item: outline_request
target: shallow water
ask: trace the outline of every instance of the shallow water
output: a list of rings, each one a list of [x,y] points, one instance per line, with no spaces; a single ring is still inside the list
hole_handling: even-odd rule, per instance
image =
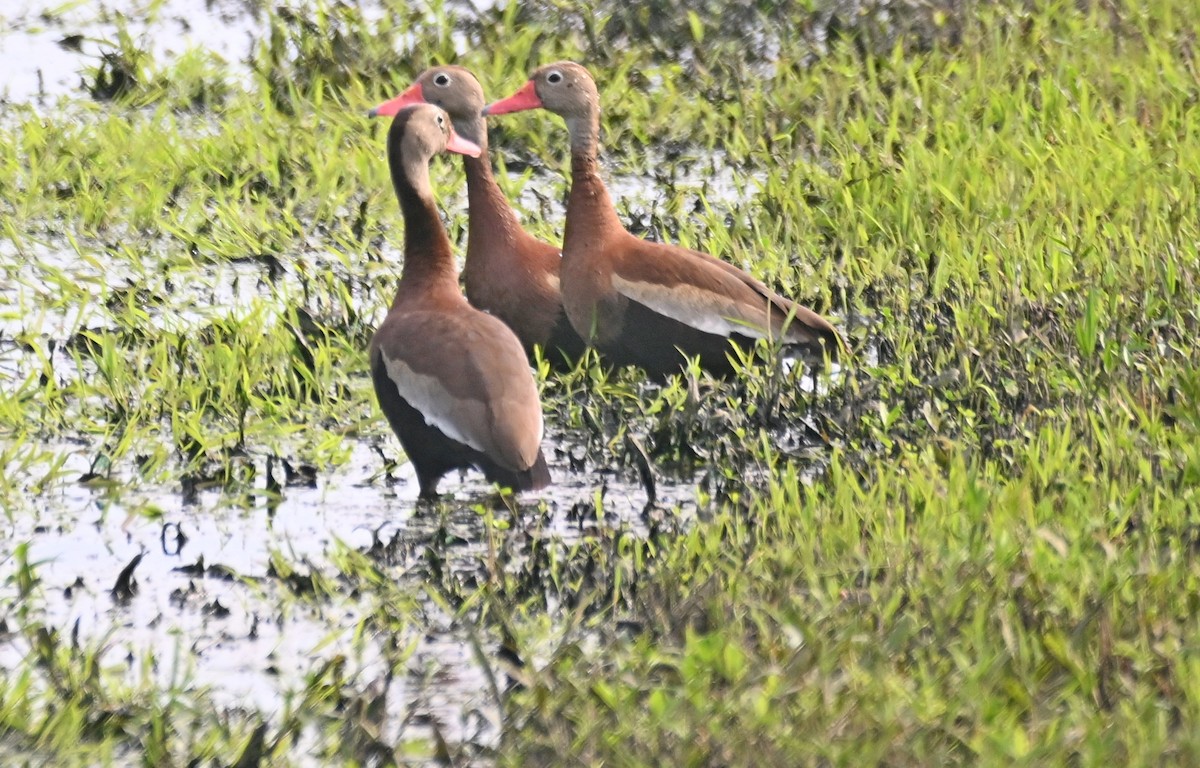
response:
[[[54,104],[59,97],[81,91],[85,73],[101,64],[104,52],[115,49],[122,29],[157,62],[168,61],[191,49],[201,49],[225,62],[234,78],[247,77],[251,71],[248,64],[257,44],[269,33],[268,15],[277,4],[263,0],[108,0],[56,3],[45,0],[6,0],[0,7],[0,62],[4,65],[5,77],[0,80],[0,102]],[[353,3],[369,22],[389,13],[387,0],[357,0]],[[493,7],[491,0],[471,0],[459,6],[477,12]],[[452,36],[460,53],[466,50],[469,42],[457,31]],[[415,45],[415,38],[404,42]]]
[[[58,97],[79,90],[84,71],[99,64],[102,52],[112,48],[122,27],[136,40],[147,42],[157,61],[174,57],[191,47],[204,48],[233,65],[246,59],[266,28],[262,3],[255,0],[105,0],[81,3],[50,3],[43,0],[6,0],[0,14],[0,59],[7,75],[0,83],[0,98],[13,102],[53,103]]]
[[[76,632],[82,642],[105,640],[109,664],[129,658],[131,678],[142,675],[148,654],[157,660],[151,671],[160,687],[184,683],[211,687],[216,704],[257,709],[268,715],[283,712],[288,698],[304,690],[306,674],[339,656],[346,661],[345,676],[364,685],[385,675],[376,638],[355,639],[359,622],[371,608],[368,597],[337,593],[328,599],[280,600],[285,583],[269,574],[273,551],[282,554],[284,562],[338,578],[333,558],[342,546],[366,552],[375,540],[398,536],[418,558],[434,535],[452,534],[456,545],[446,549],[447,567],[475,569],[485,551],[486,536],[471,501],[488,498],[488,488],[479,475],[449,476],[442,482],[456,503],[448,521],[416,509],[416,481],[406,464],[397,469],[395,485],[366,484],[379,468],[379,454],[366,441],[354,444],[349,461],[339,470],[319,475],[314,488],[287,486],[276,504],[265,493],[248,504],[215,491],[198,493],[196,504],[184,504],[177,489],[163,487],[132,491],[63,481],[28,505],[33,512],[8,518],[2,534],[7,542],[29,542],[28,561],[35,564],[39,585],[31,604],[43,622],[63,635]],[[484,673],[459,625],[422,597],[421,567],[391,568],[398,578],[412,580],[413,595],[424,602],[423,622],[410,624],[404,636],[387,638],[393,645],[417,644],[407,675],[394,679],[388,693],[394,721],[434,722],[447,738],[488,738],[497,716]],[[548,505],[550,524],[529,534],[567,544],[583,534],[567,513],[574,504],[593,500],[594,479],[555,464],[556,486],[521,499],[522,506]],[[640,487],[609,476],[605,501],[608,524],[639,533],[645,494]],[[690,486],[659,483],[659,505],[688,517],[696,512]],[[11,555],[0,563],[0,605],[17,606],[15,574],[19,564]],[[68,455],[65,470],[75,479],[90,469],[86,446],[41,446]],[[16,668],[28,650],[24,639],[12,636],[0,646],[0,666]],[[137,593],[123,601],[112,594],[121,571],[140,554],[133,576]],[[218,565],[238,576],[229,580],[212,571]],[[209,570],[195,574],[198,563]]]

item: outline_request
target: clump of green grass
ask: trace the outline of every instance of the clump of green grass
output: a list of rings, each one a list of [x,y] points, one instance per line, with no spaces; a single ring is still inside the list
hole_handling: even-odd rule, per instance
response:
[[[806,72],[781,61],[760,105],[742,100],[737,133],[721,148],[781,156],[765,167],[754,203],[771,214],[727,229],[716,216],[678,225],[683,240],[720,228],[731,251],[787,284],[811,285],[815,302],[871,319],[851,333],[860,348],[877,347],[878,363],[852,365],[833,399],[834,462],[810,481],[791,462],[775,462],[767,492],[663,545],[640,581],[639,594],[575,635],[510,698],[505,763],[552,759],[641,764],[868,762],[919,764],[982,761],[1188,763],[1195,757],[1195,697],[1177,650],[1198,632],[1188,591],[1196,498],[1189,489],[1196,421],[1180,403],[1196,359],[1175,340],[1197,326],[1196,302],[1178,291],[1197,265],[1195,222],[1181,214],[1196,202],[1196,83],[1183,8],[1166,2],[1101,17],[1060,7],[1019,13],[999,8],[970,25],[965,50],[903,51],[879,59],[838,51]],[[794,121],[784,121],[784,103],[805,105]],[[632,638],[612,629],[616,620],[639,627]],[[683,109],[666,88],[659,108]],[[1120,57],[1079,54],[1115,48]]]
[[[744,763],[748,754],[775,764],[855,760],[907,764],[1000,759],[1045,762],[1071,755],[1088,763],[1109,757],[1140,765],[1173,755],[1184,764],[1198,747],[1189,724],[1197,715],[1188,666],[1173,649],[1199,629],[1187,585],[1195,579],[1184,553],[1194,547],[1194,493],[1178,494],[1176,482],[1149,498],[1134,489],[1143,472],[1141,458],[1106,447],[1134,438],[1129,432],[1094,434],[1086,427],[1078,431],[1041,430],[1028,444],[1028,466],[968,458],[962,451],[908,450],[864,476],[835,461],[828,482],[807,487],[794,472],[782,472],[747,512],[724,515],[665,545],[642,580],[637,597],[588,629],[601,636],[594,652],[582,632],[561,645],[550,662],[526,674],[525,687],[508,702],[514,723],[507,752],[513,763],[567,753],[585,762],[618,758],[633,763]],[[630,640],[612,628],[616,616],[640,629]],[[1077,448],[1103,444],[1095,453]]]
[[[13,575],[19,603],[5,599],[5,615],[0,624],[5,656],[22,653],[28,662],[4,670],[5,689],[0,694],[0,753],[9,765],[37,765],[51,758],[58,764],[71,766],[120,764],[134,756],[161,764],[209,760],[234,754],[241,746],[255,721],[245,713],[216,711],[206,704],[207,690],[193,688],[183,671],[166,686],[157,681],[157,667],[171,663],[168,651],[139,660],[116,661],[111,649],[119,640],[113,635],[98,642],[84,642],[74,633],[48,624],[44,612],[47,600],[38,575],[38,564],[29,562],[27,545],[16,546]]]

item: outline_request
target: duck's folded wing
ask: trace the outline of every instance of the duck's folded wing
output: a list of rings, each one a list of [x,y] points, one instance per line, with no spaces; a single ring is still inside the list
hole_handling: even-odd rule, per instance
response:
[[[376,350],[398,394],[422,414],[426,422],[453,439],[482,452],[513,470],[526,470],[536,461],[543,430],[542,416],[537,391],[518,340],[500,321],[479,312],[468,318],[450,318],[440,313],[413,313],[394,319]]]

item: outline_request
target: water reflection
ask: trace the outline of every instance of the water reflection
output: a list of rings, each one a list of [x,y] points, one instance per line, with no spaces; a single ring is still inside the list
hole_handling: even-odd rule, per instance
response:
[[[391,725],[412,736],[434,722],[446,738],[492,738],[499,713],[466,628],[425,598],[425,550],[432,546],[445,557],[444,567],[472,577],[488,554],[480,508],[494,498],[478,472],[445,477],[449,513],[417,507],[417,482],[407,463],[397,467],[392,485],[366,484],[381,464],[376,448],[365,441],[355,444],[349,461],[338,471],[321,475],[315,487],[285,487],[277,500],[265,493],[265,470],[258,495],[233,499],[216,491],[200,491],[196,504],[185,506],[177,489],[93,489],[77,483],[61,483],[30,505],[30,513],[10,516],[3,538],[12,543],[29,542],[28,557],[40,580],[32,606],[61,636],[76,631],[81,643],[105,641],[110,664],[127,658],[132,679],[150,669],[160,687],[182,684],[208,687],[217,706],[254,708],[269,716],[281,714],[305,687],[307,675],[326,664],[341,663],[343,677],[365,688],[389,677],[383,645],[416,647],[404,674],[391,679],[386,691]],[[351,589],[313,600],[289,599],[287,580],[273,577],[272,555],[303,575],[314,570],[337,583],[336,557],[343,546],[366,553],[383,541],[398,555],[382,567],[400,583],[410,585],[420,620],[387,637],[361,631],[360,623],[376,607],[371,594]],[[641,533],[645,490],[616,476],[605,476],[604,520],[582,525],[571,517],[572,508],[592,502],[598,477],[555,465],[556,486],[520,501],[532,511],[529,527],[518,525],[510,535],[547,540],[567,546],[599,522]],[[691,483],[659,484],[660,505],[689,517],[696,514]],[[16,605],[16,559],[10,556],[0,563],[0,604],[8,614]],[[12,636],[0,646],[0,666],[16,669],[29,649],[22,637]],[[133,575],[137,591],[122,601],[111,593],[123,568],[141,554]],[[56,446],[68,454],[64,470],[77,477],[90,470],[86,452],[71,446]]]

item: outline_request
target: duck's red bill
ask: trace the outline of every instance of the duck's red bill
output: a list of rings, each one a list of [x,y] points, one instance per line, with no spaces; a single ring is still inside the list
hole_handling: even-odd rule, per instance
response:
[[[509,97],[488,105],[483,111],[483,115],[498,115],[544,107],[537,94],[534,81],[530,80],[515,93]]]
[[[415,104],[424,103],[424,98],[421,83],[415,83],[397,96],[377,106],[368,113],[372,117],[381,116],[394,116],[404,107]]]
[[[470,141],[460,136],[451,128],[446,146],[447,151],[470,156],[471,157],[479,157],[482,153],[482,148]]]

